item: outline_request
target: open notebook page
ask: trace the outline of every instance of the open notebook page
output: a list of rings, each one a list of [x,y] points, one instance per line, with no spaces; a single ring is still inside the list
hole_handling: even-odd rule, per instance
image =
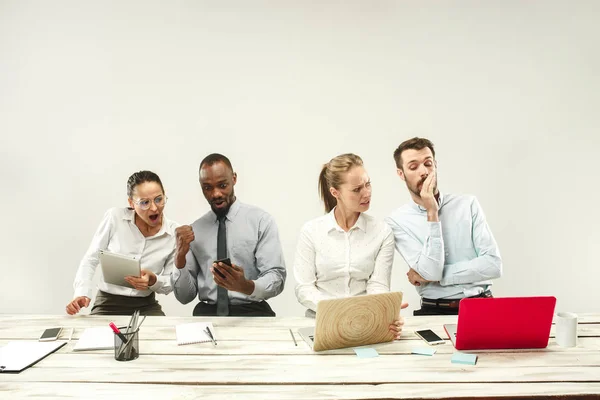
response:
[[[196,322],[192,323],[176,325],[176,329],[177,343],[179,345],[191,344],[196,343],[211,342],[211,338],[206,334],[205,329],[208,327],[216,339],[216,335],[212,323]]]

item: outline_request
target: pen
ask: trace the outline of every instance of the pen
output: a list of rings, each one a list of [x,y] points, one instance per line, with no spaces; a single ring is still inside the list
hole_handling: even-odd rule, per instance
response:
[[[128,339],[124,336],[119,336],[121,340],[121,343],[118,350],[117,355],[119,357],[120,357],[122,353],[126,351],[127,347]],[[131,317],[126,330],[125,335],[129,336],[130,331],[132,327],[132,325],[133,319],[137,310],[136,310]]]
[[[135,310],[134,314],[133,312],[132,320],[130,321],[131,325],[131,332],[132,336],[130,336],[130,338],[134,338],[137,333],[136,331],[137,327],[137,323],[139,316],[140,312],[139,310]],[[133,351],[133,347],[134,341],[130,340],[127,344],[124,350],[127,358],[131,357],[131,352]],[[128,331],[129,333],[129,328]]]
[[[295,346],[298,346],[296,340],[292,331],[292,329],[289,329],[289,331],[291,335],[294,342]]]
[[[207,326],[205,329],[205,331],[208,335],[212,341],[215,346],[217,345],[216,340],[215,340],[209,327]]]
[[[146,315],[145,317],[144,315],[141,321],[137,326],[136,331],[139,330],[139,329],[145,320],[146,319]]]
[[[115,334],[117,334],[123,343],[127,343],[127,339],[126,338],[120,331],[113,322],[110,322],[109,325]]]
[[[71,328],[71,330],[68,341],[70,342],[72,338],[74,332],[74,328]]]

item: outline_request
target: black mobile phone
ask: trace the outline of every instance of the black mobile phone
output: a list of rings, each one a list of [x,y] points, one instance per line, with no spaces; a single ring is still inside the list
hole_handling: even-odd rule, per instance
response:
[[[445,343],[445,341],[435,333],[431,330],[427,329],[429,330],[423,330],[415,331],[415,334],[428,343],[428,344],[433,345],[441,344]]]
[[[57,340],[59,336],[62,329],[63,328],[57,327],[59,328],[50,328],[45,330],[41,336],[40,335],[39,341],[52,341]]]
[[[217,264],[220,262],[226,265],[231,266],[232,266],[230,258],[222,258],[224,259],[220,259],[213,262],[216,264]],[[219,268],[215,268],[214,270],[221,278],[225,279],[225,276],[217,269]]]

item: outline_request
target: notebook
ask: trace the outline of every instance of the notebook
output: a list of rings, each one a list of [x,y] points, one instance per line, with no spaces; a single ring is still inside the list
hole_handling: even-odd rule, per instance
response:
[[[458,324],[445,324],[444,328],[456,349],[461,350],[547,348],[556,300],[554,296],[539,296],[537,297],[475,298],[465,298],[460,301]]]
[[[63,341],[42,342],[36,341],[14,341],[9,343],[0,349],[0,373],[7,372],[14,372],[18,373],[41,360],[62,347],[67,343]]]
[[[392,341],[395,337],[389,331],[389,325],[399,317],[402,300],[402,292],[393,292],[319,301],[317,305],[316,320],[315,327],[299,328],[298,333],[314,351],[318,351],[360,346]]]
[[[114,349],[114,334],[110,327],[106,326],[107,327],[94,327],[85,329],[73,350],[74,351],[95,350],[110,349]]]
[[[177,344],[182,345],[198,343],[211,342],[211,338],[203,331],[208,327],[216,339],[216,334],[212,323],[196,322],[192,323],[176,325],[176,330]]]

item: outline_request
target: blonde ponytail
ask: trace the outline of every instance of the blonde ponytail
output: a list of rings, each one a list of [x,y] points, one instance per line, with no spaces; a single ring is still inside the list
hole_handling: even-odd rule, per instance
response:
[[[325,210],[328,214],[337,204],[337,199],[331,194],[330,189],[331,187],[339,189],[343,182],[343,174],[347,172],[353,167],[363,165],[362,159],[357,155],[351,153],[347,153],[335,157],[326,164],[324,164],[319,176],[319,182],[318,184],[320,196],[324,204]]]

